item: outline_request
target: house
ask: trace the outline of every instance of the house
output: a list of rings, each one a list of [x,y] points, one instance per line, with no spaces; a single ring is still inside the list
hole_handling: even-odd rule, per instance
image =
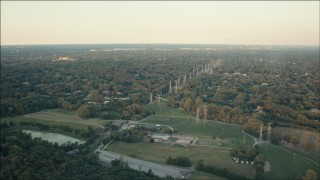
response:
[[[266,83],[262,83],[261,86],[268,86],[268,84]]]
[[[320,110],[316,108],[313,108],[309,111],[315,113],[320,113]]]
[[[112,125],[114,125],[118,127],[119,129],[123,126],[122,125],[126,124],[126,120],[114,120],[112,123]]]
[[[263,107],[261,106],[257,106],[258,107],[254,110],[258,112],[263,112]]]

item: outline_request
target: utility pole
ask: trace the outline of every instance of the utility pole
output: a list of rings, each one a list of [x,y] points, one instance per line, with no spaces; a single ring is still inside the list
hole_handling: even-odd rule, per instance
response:
[[[263,128],[261,123],[260,128],[259,141],[262,142],[263,138],[263,133],[262,135],[263,131]]]
[[[153,96],[151,92],[150,95],[150,104],[153,105]]]
[[[268,126],[268,134],[267,139],[268,143],[271,142],[271,125],[270,127],[271,123],[269,123]]]
[[[200,121],[199,117],[200,109],[198,107],[196,111],[197,111],[196,119],[196,123],[198,123]]]
[[[158,103],[158,107],[160,104],[160,93],[157,97]]]
[[[175,81],[175,94],[177,94],[178,87],[178,83],[176,79]]]
[[[207,106],[205,106],[204,109],[204,128],[207,120]]]

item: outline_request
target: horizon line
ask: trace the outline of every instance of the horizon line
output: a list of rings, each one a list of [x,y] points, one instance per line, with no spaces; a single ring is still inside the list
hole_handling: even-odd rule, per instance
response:
[[[320,42],[319,44],[268,44],[248,43],[47,43],[43,44],[39,43],[34,43],[36,44],[1,44],[1,46],[32,46],[49,45],[47,46],[54,45],[236,45],[253,46],[251,45],[260,46],[313,46],[318,47],[320,46]]]

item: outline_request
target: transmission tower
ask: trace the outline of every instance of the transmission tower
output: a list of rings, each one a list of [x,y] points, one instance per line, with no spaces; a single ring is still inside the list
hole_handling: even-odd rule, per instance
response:
[[[151,92],[150,94],[150,103],[152,106],[153,102],[153,96]]]
[[[158,103],[158,107],[160,104],[160,98],[161,100],[160,93],[157,97]]]
[[[184,76],[183,85],[187,84],[186,83],[187,75],[185,74]]]
[[[204,126],[205,126],[207,119],[207,106],[205,106],[204,109]]]
[[[192,74],[193,72],[193,77],[195,73],[195,72],[193,68]]]
[[[179,81],[175,80],[175,94],[177,94],[178,86],[178,82]]]
[[[271,123],[269,123],[268,126],[268,132],[267,141],[270,142],[271,140],[271,125],[270,127]]]
[[[196,119],[196,123],[198,123],[200,121],[199,117],[200,109],[198,107],[196,111],[197,111]]]
[[[170,79],[169,86],[169,93],[172,93],[172,86],[171,81]]]
[[[263,138],[263,128],[261,123],[260,128],[259,141],[262,142]]]
[[[180,74],[178,77],[178,85],[180,85]]]

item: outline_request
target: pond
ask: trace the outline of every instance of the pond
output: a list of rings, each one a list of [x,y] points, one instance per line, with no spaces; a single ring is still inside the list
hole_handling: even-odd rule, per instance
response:
[[[31,137],[34,138],[39,137],[50,142],[57,143],[60,145],[65,144],[63,143],[67,144],[68,142],[73,143],[78,142],[78,144],[84,144],[85,142],[84,140],[80,140],[72,137],[61,134],[55,133],[43,132],[39,131],[27,130],[23,130],[24,133],[31,134]]]

